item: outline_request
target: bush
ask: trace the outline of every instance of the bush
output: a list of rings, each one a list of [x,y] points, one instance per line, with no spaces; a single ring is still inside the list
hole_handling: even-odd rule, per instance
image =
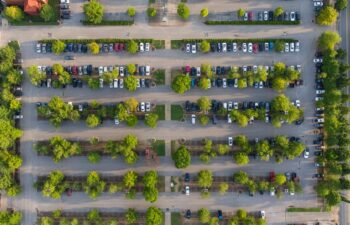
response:
[[[24,13],[22,9],[17,6],[9,6],[5,8],[4,12],[6,17],[11,21],[20,21],[24,19]]]
[[[63,51],[64,52],[66,45],[63,41],[59,40],[54,40],[52,43],[52,50],[56,55],[60,55]]]
[[[182,2],[178,4],[177,11],[178,15],[183,19],[185,19],[185,20],[189,18],[190,14],[190,10],[188,6],[184,3],[182,3]]]
[[[280,6],[276,8],[274,12],[274,16],[277,17],[283,14],[284,13],[284,9]]]
[[[203,8],[200,13],[201,17],[205,18],[206,17],[208,16],[209,12],[208,8]]]
[[[337,0],[335,4],[335,8],[339,11],[344,10],[346,7],[347,9],[348,0]]]
[[[53,8],[50,4],[44,4],[44,7],[43,5],[40,11],[40,17],[46,22],[54,20],[56,16],[55,12]]]
[[[150,127],[153,128],[157,127],[158,117],[158,115],[154,113],[149,113],[151,114],[146,115],[145,120],[145,124]]]
[[[238,17],[242,18],[245,14],[246,13],[244,9],[241,8],[237,10],[237,13]]]
[[[157,11],[156,8],[152,7],[149,7],[147,10],[147,15],[150,17],[155,17],[157,15]]]
[[[101,159],[101,157],[99,153],[97,152],[90,152],[88,155],[88,161],[93,164],[94,164],[98,163]]]
[[[99,117],[94,114],[89,114],[86,120],[86,122],[87,126],[91,128],[97,127],[101,122]]]
[[[138,49],[138,43],[136,41],[132,40],[128,42],[127,47],[127,51],[132,54],[133,54],[137,53]]]
[[[136,15],[136,11],[134,7],[130,7],[127,9],[127,13],[130,17],[134,17]]]
[[[202,52],[205,53],[209,52],[210,50],[210,44],[207,40],[203,40],[201,43],[200,47]]]

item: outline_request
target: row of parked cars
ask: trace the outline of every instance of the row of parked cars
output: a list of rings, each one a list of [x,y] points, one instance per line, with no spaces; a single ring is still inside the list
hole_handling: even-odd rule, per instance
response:
[[[236,53],[240,51],[244,53],[255,53],[255,54],[259,52],[269,52],[274,51],[275,46],[274,42],[270,41],[271,42],[245,42],[241,43],[233,42],[210,42],[210,51],[213,52],[231,52]],[[282,52],[299,52],[300,50],[300,45],[299,41],[294,41],[296,42],[285,42],[284,45],[284,51]],[[196,52],[200,50],[200,44],[199,42],[197,43],[186,43],[185,47],[185,51],[188,53],[192,53],[193,54],[198,53]]]
[[[290,12],[286,11],[280,15],[279,16],[275,16],[273,11],[261,11],[255,12],[256,16],[254,20],[254,12],[252,11],[248,11],[250,12],[246,12],[242,18],[243,21],[255,21],[253,20],[262,21],[298,21],[300,20],[300,16],[299,12],[292,11]]]
[[[104,66],[94,67],[91,65],[86,65],[78,66],[74,65],[72,66],[66,66],[64,67],[65,71],[69,73],[71,75],[79,76],[88,75],[92,75],[97,74],[101,77],[104,73],[111,72],[117,70],[120,76],[122,77],[130,75],[129,71],[128,71],[126,66],[119,65],[117,66]],[[149,66],[140,66],[136,64],[135,63],[136,71],[136,75],[145,76],[150,76],[151,72],[151,67]],[[53,71],[51,66],[38,66],[38,70],[44,72],[48,76],[50,76],[55,75]]]
[[[100,53],[105,53],[120,52],[125,50],[127,46],[126,47],[126,43],[99,43],[99,49]],[[88,44],[84,43],[66,43],[65,47],[64,52],[77,53],[86,53],[89,51],[88,48]],[[38,42],[36,45],[36,52],[39,53],[51,53],[52,51],[52,43],[42,43]],[[140,42],[139,45],[139,52],[146,52],[150,51],[151,47],[151,44],[147,42],[147,43]]]

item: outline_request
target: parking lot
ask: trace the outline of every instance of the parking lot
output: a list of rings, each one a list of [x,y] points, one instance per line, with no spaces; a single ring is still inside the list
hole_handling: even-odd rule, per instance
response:
[[[179,193],[166,192],[161,194],[155,205],[163,209],[169,208],[173,212],[183,212],[187,208],[195,211],[202,207],[229,212],[241,208],[251,211],[265,210],[268,224],[280,224],[309,221],[312,216],[306,215],[297,218],[286,213],[286,207],[316,207],[321,205],[313,190],[316,180],[313,176],[317,171],[314,162],[314,145],[315,95],[315,67],[313,61],[317,38],[324,28],[316,26],[313,22],[313,6],[311,1],[306,3],[302,0],[284,1],[267,0],[261,1],[237,1],[234,5],[231,0],[209,1],[189,0],[188,4],[193,14],[190,21],[180,26],[158,27],[149,26],[146,21],[147,1],[102,1],[111,12],[124,13],[128,6],[134,6],[140,15],[136,15],[136,24],[129,27],[83,27],[79,21],[82,17],[81,1],[77,2],[72,0],[72,18],[57,27],[4,27],[0,42],[5,43],[14,38],[20,41],[25,68],[33,65],[48,66],[58,62],[64,66],[73,66],[92,65],[97,68],[134,63],[166,70],[165,84],[151,88],[141,88],[133,92],[118,88],[109,88],[107,83],[103,89],[91,90],[85,85],[81,88],[75,88],[69,85],[65,89],[43,88],[34,87],[26,78],[23,84],[23,103],[21,127],[25,132],[21,140],[21,153],[24,159],[20,174],[23,192],[18,198],[8,199],[8,206],[24,210],[24,225],[32,225],[36,219],[36,210],[53,210],[59,208],[69,211],[82,211],[93,208],[109,211],[116,211],[130,207],[142,209],[151,205],[140,196],[135,200],[125,200],[121,193],[112,196],[106,193],[96,200],[89,200],[84,193],[75,193],[70,197],[64,195],[60,201],[45,198],[33,188],[33,183],[38,175],[45,175],[56,168],[69,175],[84,175],[91,170],[96,170],[103,174],[121,175],[131,168],[117,160],[104,157],[99,164],[89,164],[86,157],[73,157],[54,165],[49,157],[38,156],[33,149],[33,143],[37,140],[45,140],[57,135],[67,138],[86,140],[92,137],[98,137],[103,140],[120,138],[130,133],[134,134],[141,140],[158,139],[166,141],[166,157],[161,157],[159,165],[151,166],[142,158],[131,169],[140,172],[154,168],[163,176],[182,176],[185,172],[196,173],[204,168],[212,170],[216,176],[230,176],[241,169],[253,176],[264,176],[272,170],[278,173],[297,172],[300,177],[303,193],[278,199],[266,195],[250,197],[247,193],[230,193],[224,196],[214,193],[210,199],[201,199],[200,193],[193,193],[189,196]],[[263,121],[258,121],[244,129],[235,124],[229,124],[224,121],[216,125],[209,124],[205,127],[191,125],[190,120],[183,122],[170,120],[170,104],[183,104],[187,101],[194,102],[203,95],[219,101],[228,102],[270,101],[280,93],[268,88],[213,88],[206,90],[195,88],[182,95],[174,93],[170,88],[171,70],[188,66],[197,67],[204,63],[222,67],[252,65],[271,65],[280,61],[288,65],[300,65],[303,86],[287,89],[282,92],[292,100],[300,99],[305,121],[301,126],[287,125],[277,128]],[[251,139],[271,137],[278,135],[297,136],[311,149],[310,158],[305,159],[301,157],[278,164],[271,160],[267,162],[255,160],[244,166],[239,166],[233,162],[232,157],[225,156],[214,158],[210,164],[205,164],[195,157],[190,168],[179,170],[174,168],[170,155],[170,140],[183,139],[190,140],[208,138],[220,140],[243,134]],[[95,129],[87,128],[83,121],[73,122],[64,122],[61,128],[56,129],[47,121],[37,120],[36,102],[48,102],[52,96],[59,96],[68,102],[78,103],[96,100],[102,103],[119,102],[134,96],[139,101],[165,105],[166,111],[165,121],[159,121],[157,129],[151,129],[142,124],[132,128],[120,124],[117,128],[113,121],[107,121]],[[131,55],[127,53],[94,55],[86,54],[74,54],[76,59],[72,61],[63,59],[67,54],[60,55],[35,53],[35,46],[38,40],[50,38],[64,39],[75,38],[114,38],[154,38],[166,41],[166,49]],[[299,52],[279,53],[262,51],[257,54],[224,52],[199,53],[193,54],[180,50],[170,50],[170,40],[188,38],[258,38],[290,38],[300,41]],[[210,13],[221,13],[241,8],[254,11],[274,10],[279,5],[290,11],[300,11],[303,24],[296,26],[206,26],[201,22],[198,13],[203,8],[208,6]],[[334,218],[331,214],[323,213],[318,215],[320,221],[329,221]],[[170,183],[166,190],[170,189]]]

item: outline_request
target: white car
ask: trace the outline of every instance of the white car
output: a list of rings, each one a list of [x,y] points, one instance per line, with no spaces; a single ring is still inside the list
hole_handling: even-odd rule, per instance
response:
[[[234,53],[237,52],[237,44],[238,43],[234,42],[232,44],[233,49],[232,47],[232,50]]]
[[[196,45],[194,42],[191,46],[191,51],[194,55],[196,52]]]
[[[123,77],[124,75],[124,67],[122,66],[120,66],[119,71],[119,75]]]
[[[186,52],[189,53],[191,52],[191,46],[188,42],[186,45]]]
[[[68,0],[61,0],[61,2],[60,0],[61,4],[69,4],[71,2]]]
[[[123,88],[123,78],[119,79],[119,87],[122,88]]]
[[[299,108],[301,107],[301,103],[300,100],[295,100],[295,105],[298,109]]]
[[[223,102],[223,108],[226,109],[227,109],[227,102]]]
[[[141,112],[145,112],[145,102],[141,102],[140,105],[140,110]]]
[[[104,73],[108,72],[108,67],[106,66],[103,67],[103,71]]]
[[[316,94],[324,94],[325,92],[325,90],[316,90]]]
[[[248,44],[244,43],[242,45],[242,50],[245,54],[247,51],[247,45]]]
[[[196,120],[196,116],[197,115],[193,114],[191,116],[191,123],[194,124],[195,124]]]
[[[238,88],[238,79],[236,79],[238,78],[234,79],[234,88]]]
[[[230,114],[227,114],[227,123],[230,124],[232,123],[232,120]]]
[[[111,81],[109,84],[110,89],[111,88],[114,88],[114,81]]]
[[[233,146],[233,137],[228,137],[228,144],[229,146]]]
[[[103,78],[100,78],[99,80],[99,84],[100,88],[103,88]]]
[[[227,52],[227,43],[223,42],[225,43],[222,43],[222,52]]]
[[[305,149],[304,152],[303,156],[305,157],[303,158],[307,158],[305,159],[309,158],[310,153],[309,150],[310,149]]]
[[[118,79],[114,79],[113,86],[114,88],[118,88]]]
[[[227,86],[227,82],[226,78],[224,78],[222,79],[223,83],[223,88],[226,88]]]
[[[300,50],[300,43],[299,42],[295,42],[295,52],[299,52]]]
[[[202,68],[198,67],[196,69],[196,74],[199,78],[201,75],[201,69]]]
[[[323,59],[321,58],[317,58],[313,59],[313,62],[316,63],[322,63],[323,61]]]
[[[23,115],[14,115],[14,119],[23,119]]]
[[[145,51],[148,52],[150,51],[150,43],[145,43]]]
[[[233,107],[235,110],[239,110],[238,109],[239,105],[238,107],[238,102],[233,102]]]
[[[258,69],[257,65],[253,65],[253,72],[255,75],[258,71]]]
[[[290,52],[294,52],[295,50],[295,46],[294,42],[291,42],[290,45]]]
[[[248,52],[251,53],[253,52],[253,44],[252,43],[248,43]]]
[[[228,111],[231,111],[233,107],[233,105],[232,101],[229,101],[228,104]]]
[[[264,13],[264,21],[267,21],[268,19],[268,12],[266,11],[264,11],[263,15]]]
[[[265,211],[260,211],[260,213],[261,219],[265,219],[266,218],[265,213]]]
[[[118,127],[119,123],[120,123],[118,118],[115,118],[114,121],[115,125],[117,125]]]
[[[135,79],[137,80],[137,88],[140,88],[141,87],[140,80],[139,78]]]
[[[295,16],[295,12],[293,11],[291,12],[290,13],[290,21],[295,21],[296,17]]]
[[[145,68],[145,72],[146,76],[149,76],[150,74],[150,66],[146,66]]]
[[[301,65],[297,65],[296,67],[298,72],[301,72]]]
[[[289,43],[287,42],[286,41],[284,51],[287,52],[289,52]]]
[[[151,106],[150,102],[146,102],[145,104],[146,108],[146,112],[150,112],[151,108]]]
[[[51,79],[49,79],[51,78],[47,79],[47,87],[50,88],[51,88]]]
[[[101,65],[98,69],[99,76],[102,76],[103,72],[103,67]]]
[[[186,185],[185,188],[185,193],[186,195],[190,195],[190,190],[189,186]]]
[[[140,42],[139,46],[139,50],[140,52],[144,52],[144,43]]]
[[[323,97],[315,97],[315,101],[319,101],[323,100]]]
[[[41,45],[42,44],[38,43],[36,45],[36,51],[37,53],[41,53]]]

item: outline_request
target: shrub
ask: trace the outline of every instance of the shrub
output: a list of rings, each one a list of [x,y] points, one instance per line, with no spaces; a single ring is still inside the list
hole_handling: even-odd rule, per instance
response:
[[[189,18],[190,14],[190,10],[188,6],[184,3],[182,3],[182,2],[178,4],[177,11],[178,15],[183,19],[185,19],[185,20]]]
[[[5,15],[9,20],[14,21],[19,21],[23,20],[24,16],[24,13],[22,9],[17,6],[10,6],[6,7],[4,11]]]

